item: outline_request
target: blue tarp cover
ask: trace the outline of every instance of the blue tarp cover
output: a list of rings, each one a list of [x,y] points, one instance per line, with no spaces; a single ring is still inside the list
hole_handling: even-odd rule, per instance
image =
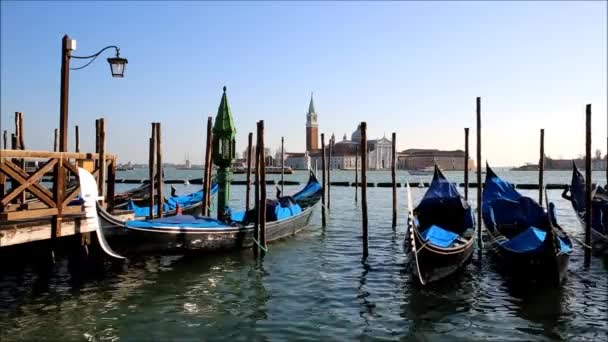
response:
[[[515,251],[524,252],[528,252],[533,251],[541,247],[542,244],[546,238],[547,233],[540,229],[532,226],[516,236],[508,240],[501,243],[502,246],[511,250]],[[560,251],[563,253],[569,253],[572,247],[565,243],[563,239],[558,237],[559,242],[560,246]]]
[[[530,198],[521,195],[512,184],[503,180],[494,173],[493,170],[487,167],[486,179],[484,184],[483,193],[482,211],[484,223],[488,229],[494,230],[496,224],[516,224],[520,227],[526,227],[542,225],[546,215],[543,209],[537,202]],[[508,237],[512,236],[518,232],[500,232]]]
[[[201,202],[203,197],[203,190],[186,195],[169,197],[163,205],[163,212],[167,212],[172,211],[176,209],[178,203],[182,209],[196,204]],[[150,212],[149,207],[141,207],[137,205],[131,200],[129,200],[127,208],[133,211],[136,217],[142,217],[149,216]],[[218,184],[213,184],[211,191],[213,196],[218,190]],[[154,213],[157,214],[157,206],[154,206]]]
[[[422,237],[431,244],[440,247],[446,248],[452,245],[459,235],[450,231],[444,229],[436,225],[432,225],[421,233]]]
[[[421,230],[434,225],[439,226],[446,230],[460,234],[474,226],[474,220],[471,209],[467,202],[462,198],[454,185],[448,181],[436,166],[433,179],[428,189],[420,202],[414,210],[420,222]]]
[[[126,222],[126,227],[141,228],[157,228],[164,227],[187,228],[233,228],[228,226],[219,220],[207,217],[187,215],[178,215],[176,216],[167,217],[151,220],[135,220]]]
[[[300,206],[296,203],[297,204],[289,204],[291,205],[285,207],[281,205],[277,205],[274,210],[276,217],[277,221],[289,218],[290,217],[294,216],[302,212],[302,210]]]
[[[528,229],[508,240],[501,243],[502,246],[511,250],[522,252],[528,252],[533,251],[539,248],[542,244],[546,236],[546,232],[543,231],[535,227],[529,227]]]
[[[306,197],[312,196],[322,189],[322,188],[318,181],[313,177],[311,177],[311,178],[305,187],[301,190],[292,196],[295,200],[300,200]]]
[[[246,212],[244,211],[240,211],[236,212],[232,212],[231,215],[231,220],[237,222],[243,222]]]

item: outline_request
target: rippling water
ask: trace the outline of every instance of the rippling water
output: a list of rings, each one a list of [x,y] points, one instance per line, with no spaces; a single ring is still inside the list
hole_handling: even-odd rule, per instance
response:
[[[332,209],[325,230],[320,225],[320,212],[316,212],[309,228],[295,237],[270,245],[270,253],[262,260],[254,260],[251,250],[203,256],[163,255],[133,255],[124,263],[103,259],[101,263],[91,261],[84,270],[70,271],[66,257],[58,256],[52,271],[45,277],[29,263],[19,267],[5,267],[13,261],[4,259],[0,279],[0,337],[1,341],[22,340],[231,340],[448,340],[579,340],[602,341],[608,334],[608,260],[593,256],[590,269],[583,268],[582,249],[577,245],[570,261],[568,279],[561,288],[534,288],[510,283],[497,269],[493,258],[485,251],[477,253],[461,273],[444,282],[426,287],[419,286],[411,276],[402,246],[405,229],[406,189],[399,188],[399,217],[397,229],[391,228],[391,191],[387,188],[368,188],[370,252],[368,260],[362,261],[360,210],[354,203],[354,188],[334,186],[332,190]],[[560,198],[560,191],[549,191],[550,200],[556,201],[558,220],[571,235],[582,238],[582,232],[569,204]],[[508,179],[528,183],[536,182],[536,173],[501,172]],[[547,183],[568,183],[568,172],[549,172],[545,177]],[[244,186],[232,186],[234,207],[243,206]],[[370,172],[370,181],[390,181],[388,172]],[[334,172],[331,181],[352,180],[352,172]],[[448,172],[448,177],[457,183],[462,181],[462,174]],[[305,181],[306,173],[295,173],[287,178]],[[191,171],[172,176],[190,178],[198,176]],[[194,186],[176,185],[179,192],[193,190]],[[410,177],[412,181],[429,181],[430,177]],[[416,201],[425,189],[412,190]],[[295,191],[299,186],[286,186],[285,193]],[[538,191],[523,191],[536,198]],[[475,198],[476,189],[471,189],[470,197]],[[400,173],[399,180],[405,181],[405,174]]]

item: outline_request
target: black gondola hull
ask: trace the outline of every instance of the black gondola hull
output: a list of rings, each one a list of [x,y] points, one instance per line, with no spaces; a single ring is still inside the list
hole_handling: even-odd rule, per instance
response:
[[[252,225],[241,227],[235,227],[231,229],[186,229],[164,228],[144,229],[132,228],[124,229],[124,236],[119,241],[114,241],[113,245],[120,249],[123,244],[132,252],[135,248],[136,252],[154,251],[174,252],[181,251],[213,252],[251,248],[254,244],[253,235],[254,229]],[[295,235],[308,226],[314,207],[308,208],[299,215],[280,221],[266,223],[266,230],[267,242],[275,241]]]
[[[418,231],[413,228],[415,232],[409,236],[409,241],[410,245],[406,247],[406,253],[409,255],[410,261],[414,263],[413,267],[414,275],[423,285],[429,283],[438,281],[455,273],[467,263],[471,258],[474,247],[474,239],[470,238],[466,243],[456,248],[440,248],[425,243]],[[412,235],[415,240],[412,245]],[[414,250],[418,251],[416,256]]]

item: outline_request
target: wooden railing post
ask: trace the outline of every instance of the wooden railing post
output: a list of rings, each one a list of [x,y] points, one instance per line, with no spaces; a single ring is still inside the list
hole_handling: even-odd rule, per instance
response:
[[[53,150],[54,152],[58,152],[58,144],[59,142],[58,129],[55,129],[54,132],[54,146]]]
[[[99,120],[99,125],[100,129],[99,134],[99,169],[98,188],[98,192],[99,196],[104,197],[101,201],[103,206],[105,203],[105,194],[106,172],[105,149],[105,119],[101,118]]]
[[[77,124],[75,127],[75,152],[79,153],[80,151],[80,146],[79,131],[79,127]]]

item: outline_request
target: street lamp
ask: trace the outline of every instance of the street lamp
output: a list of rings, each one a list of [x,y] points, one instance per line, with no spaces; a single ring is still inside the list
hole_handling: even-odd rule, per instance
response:
[[[116,53],[115,57],[106,59],[110,65],[112,77],[120,78],[124,77],[124,71],[128,62],[127,59],[120,57],[120,49],[116,46],[108,46],[102,49],[98,52],[89,56],[72,56],[72,51],[76,51],[76,40],[70,39],[68,35],[64,35],[62,42],[62,54],[61,77],[60,112],[60,124],[59,131],[60,135],[59,148],[59,152],[67,152],[68,114],[69,80],[69,70],[79,70],[84,68],[91,64],[103,51],[110,49],[114,49]],[[81,67],[74,68],[70,68],[70,59],[72,58],[85,60],[90,58],[90,61]]]

